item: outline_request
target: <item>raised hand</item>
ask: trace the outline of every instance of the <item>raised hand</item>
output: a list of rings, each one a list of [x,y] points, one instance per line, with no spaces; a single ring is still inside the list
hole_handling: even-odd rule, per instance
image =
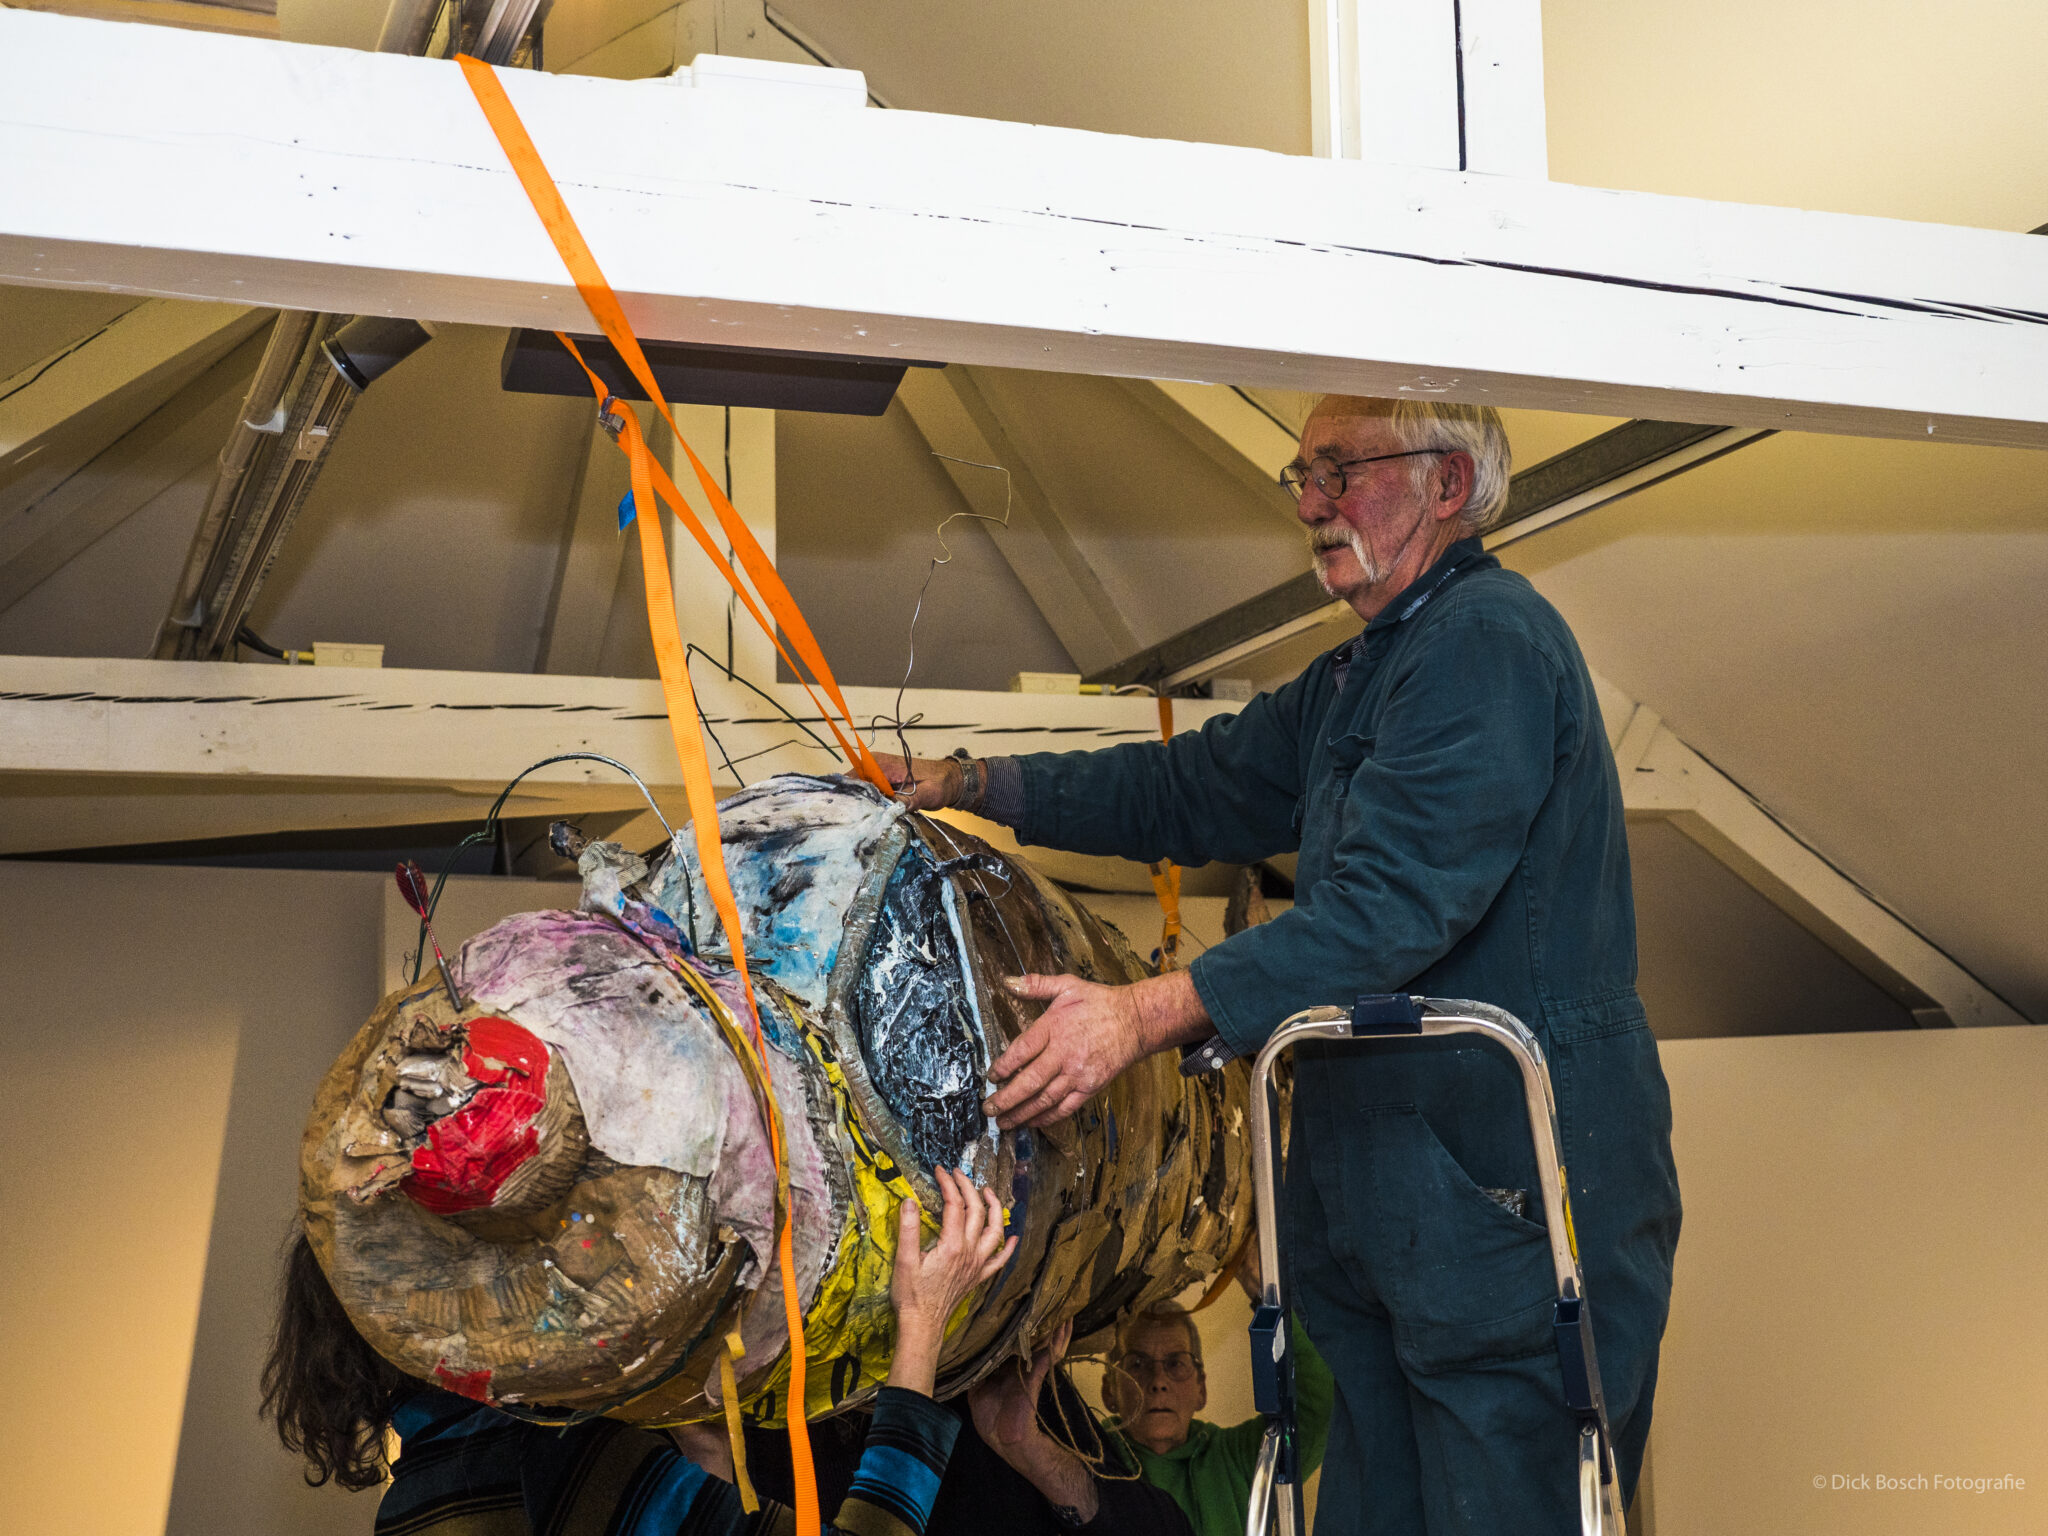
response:
[[[969,1391],[969,1405],[975,1428],[986,1445],[1030,1482],[1060,1515],[1064,1524],[1077,1526],[1094,1518],[1099,1509],[1099,1497],[1090,1468],[1072,1451],[1049,1436],[1038,1420],[1038,1405],[1047,1376],[1066,1351],[1073,1327],[1069,1320],[1034,1357],[1028,1373],[1009,1364]]]
[[[890,783],[897,787],[898,797],[913,810],[928,811],[948,808],[954,805],[960,794],[964,777],[961,765],[956,759],[906,759],[900,756],[876,754],[876,759]]]
[[[1003,1239],[1003,1207],[992,1189],[978,1188],[965,1176],[941,1167],[935,1174],[943,1199],[940,1232],[929,1250],[921,1248],[921,1216],[914,1200],[899,1202],[897,1247],[890,1294],[897,1318],[897,1344],[888,1384],[931,1395],[946,1322],[962,1299],[1001,1270],[1016,1247],[1017,1238]]]
[[[1072,1322],[1064,1322],[1046,1346],[1035,1352],[1028,1372],[1003,1367],[969,1391],[969,1406],[978,1432],[989,1447],[1006,1457],[1043,1432],[1037,1421],[1037,1407],[1045,1380],[1053,1366],[1061,1360],[1071,1339]]]

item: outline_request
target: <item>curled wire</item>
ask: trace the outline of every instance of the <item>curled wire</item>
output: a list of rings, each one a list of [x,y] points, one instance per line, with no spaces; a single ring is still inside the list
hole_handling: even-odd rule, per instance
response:
[[[578,751],[553,755],[530,765],[511,780],[495,799],[481,828],[465,837],[451,852],[435,879],[420,926],[416,949],[413,956],[411,983],[416,985],[421,974],[428,927],[446,882],[463,851],[472,846],[490,842],[497,837],[502,809],[519,783],[541,768],[567,761],[578,760],[602,763],[622,773],[637,786],[666,833],[672,848],[681,848],[678,834],[668,822],[644,782],[630,767],[615,759],[599,753]]]
[[[1005,480],[1005,509],[1000,517],[971,510],[955,511],[940,521],[934,532],[942,553],[932,558],[917,598],[908,631],[906,668],[896,695],[893,719],[876,716],[870,730],[886,723],[894,729],[907,772],[911,757],[905,732],[916,719],[905,720],[902,715],[904,695],[910,683],[915,668],[915,634],[923,603],[939,566],[950,563],[953,557],[944,532],[953,520],[965,517],[990,522],[1005,529],[1009,527],[1014,499],[1014,483],[1010,471],[1004,465],[970,460],[935,451],[932,456],[952,463],[1001,473]]]

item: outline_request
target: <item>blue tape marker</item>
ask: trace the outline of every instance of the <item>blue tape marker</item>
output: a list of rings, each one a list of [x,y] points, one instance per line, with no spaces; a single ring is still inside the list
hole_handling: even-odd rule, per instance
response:
[[[619,530],[623,531],[635,521],[636,508],[633,494],[629,489],[618,504],[617,513]]]

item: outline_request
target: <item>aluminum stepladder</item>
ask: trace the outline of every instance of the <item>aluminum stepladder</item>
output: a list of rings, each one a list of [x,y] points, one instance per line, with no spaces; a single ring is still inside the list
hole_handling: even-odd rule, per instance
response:
[[[1553,1325],[1567,1405],[1578,1421],[1578,1482],[1583,1536],[1626,1536],[1624,1513],[1560,1152],[1554,1096],[1545,1055],[1537,1038],[1514,1017],[1488,1004],[1393,995],[1362,996],[1351,1010],[1325,1006],[1296,1013],[1275,1030],[1254,1061],[1251,1084],[1253,1174],[1262,1293],[1250,1330],[1256,1408],[1269,1419],[1254,1474],[1245,1536],[1305,1536],[1295,1430],[1293,1369],[1279,1251],[1279,1203],[1276,1173],[1277,1107],[1272,1074],[1281,1055],[1303,1041],[1347,1042],[1361,1046],[1420,1037],[1474,1035],[1504,1048],[1516,1063],[1522,1080],[1556,1285]],[[1185,1061],[1183,1071],[1211,1070],[1228,1058],[1228,1048],[1212,1041]]]

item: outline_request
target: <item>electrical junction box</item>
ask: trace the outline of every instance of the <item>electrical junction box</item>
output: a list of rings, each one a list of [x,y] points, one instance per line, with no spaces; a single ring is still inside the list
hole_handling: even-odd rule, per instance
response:
[[[1040,672],[1022,672],[1013,675],[1008,691],[1029,694],[1059,694],[1078,695],[1081,690],[1081,678],[1079,674]]]
[[[363,668],[382,668],[384,645],[378,644],[315,642],[312,648],[312,663],[317,666],[333,666]]]

